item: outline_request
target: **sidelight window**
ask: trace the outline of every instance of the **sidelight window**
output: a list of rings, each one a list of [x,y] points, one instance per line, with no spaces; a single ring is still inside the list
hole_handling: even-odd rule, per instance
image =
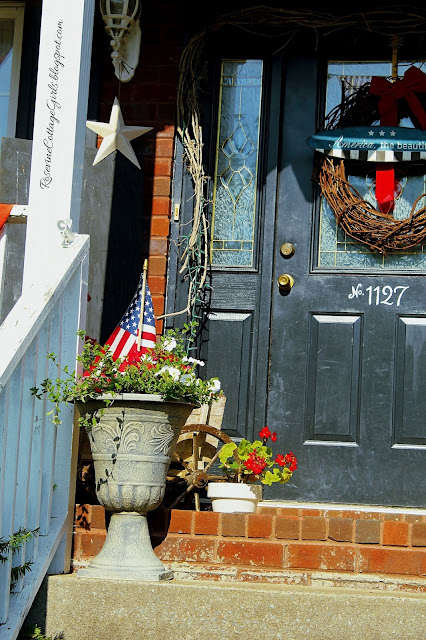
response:
[[[221,73],[219,107],[219,122],[217,140],[214,179],[211,260],[212,266],[223,267],[252,267],[254,263],[254,251],[256,223],[256,198],[259,154],[259,140],[263,66],[261,60],[227,60],[222,63]]]

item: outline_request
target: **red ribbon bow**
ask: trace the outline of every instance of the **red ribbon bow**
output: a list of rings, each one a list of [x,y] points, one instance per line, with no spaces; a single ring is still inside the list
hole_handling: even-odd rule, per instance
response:
[[[426,92],[426,75],[418,68],[413,66],[406,71],[403,78],[392,83],[382,77],[373,77],[370,86],[370,94],[379,96],[378,108],[382,126],[397,126],[399,121],[398,114],[398,101],[404,98],[422,129],[426,129],[426,115],[422,105],[416,94]],[[382,213],[391,214],[394,208],[396,195],[400,189],[399,185],[395,178],[394,167],[379,162],[376,173],[376,199]]]
[[[373,77],[370,86],[370,93],[380,97],[378,107],[382,126],[398,126],[398,101],[404,98],[408,104],[412,112],[422,129],[426,129],[426,114],[421,103],[416,94],[417,93],[426,93],[426,74],[416,67],[410,67],[405,73],[403,78],[392,83],[385,78],[377,77]]]

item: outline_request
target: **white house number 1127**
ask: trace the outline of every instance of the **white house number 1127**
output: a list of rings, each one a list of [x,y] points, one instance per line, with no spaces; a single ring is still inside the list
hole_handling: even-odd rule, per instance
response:
[[[377,305],[381,304],[390,305],[396,304],[397,307],[400,306],[402,296],[409,287],[407,286],[399,286],[393,287],[389,285],[372,287],[373,286],[366,287],[365,292],[361,283],[356,286],[352,286],[352,292],[348,296],[349,299],[359,298],[360,296],[368,295],[368,305]]]

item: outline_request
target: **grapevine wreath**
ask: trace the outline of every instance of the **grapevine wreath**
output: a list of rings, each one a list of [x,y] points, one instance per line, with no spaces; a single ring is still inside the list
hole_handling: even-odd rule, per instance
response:
[[[426,193],[422,193],[414,200],[409,217],[398,221],[392,214],[396,199],[402,191],[401,183],[395,178],[395,167],[400,172],[402,166],[408,166],[406,174],[426,165],[426,115],[423,104],[426,93],[426,75],[419,68],[411,66],[401,79],[376,77],[353,90],[350,96],[330,112],[326,118],[324,130],[308,138],[307,142],[309,146],[325,155],[314,173],[314,177],[333,212],[337,223],[347,234],[359,242],[368,245],[371,250],[386,255],[388,251],[405,250],[423,243],[426,238]],[[346,177],[345,161],[374,162],[376,171],[375,188],[376,208],[364,199]],[[410,116],[415,128],[398,127],[399,119]],[[370,124],[378,121],[380,126]]]

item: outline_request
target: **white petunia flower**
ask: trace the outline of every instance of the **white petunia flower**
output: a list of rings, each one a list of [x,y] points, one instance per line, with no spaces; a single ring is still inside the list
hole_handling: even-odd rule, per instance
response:
[[[221,387],[221,384],[219,380],[212,380],[210,384],[209,390],[213,393],[220,391]]]
[[[192,374],[183,374],[180,378],[180,382],[185,385],[188,386],[194,381],[195,376]]]
[[[165,366],[157,373],[154,375],[159,375],[164,373],[168,373],[172,378],[174,381],[178,381],[181,375],[179,369],[169,366]]]
[[[205,364],[203,361],[195,359],[195,358],[185,356],[182,358],[182,362],[186,362],[193,363],[200,366],[205,366]]]
[[[171,351],[176,348],[177,344],[176,340],[174,339],[168,339],[164,341],[163,347],[165,351]]]

